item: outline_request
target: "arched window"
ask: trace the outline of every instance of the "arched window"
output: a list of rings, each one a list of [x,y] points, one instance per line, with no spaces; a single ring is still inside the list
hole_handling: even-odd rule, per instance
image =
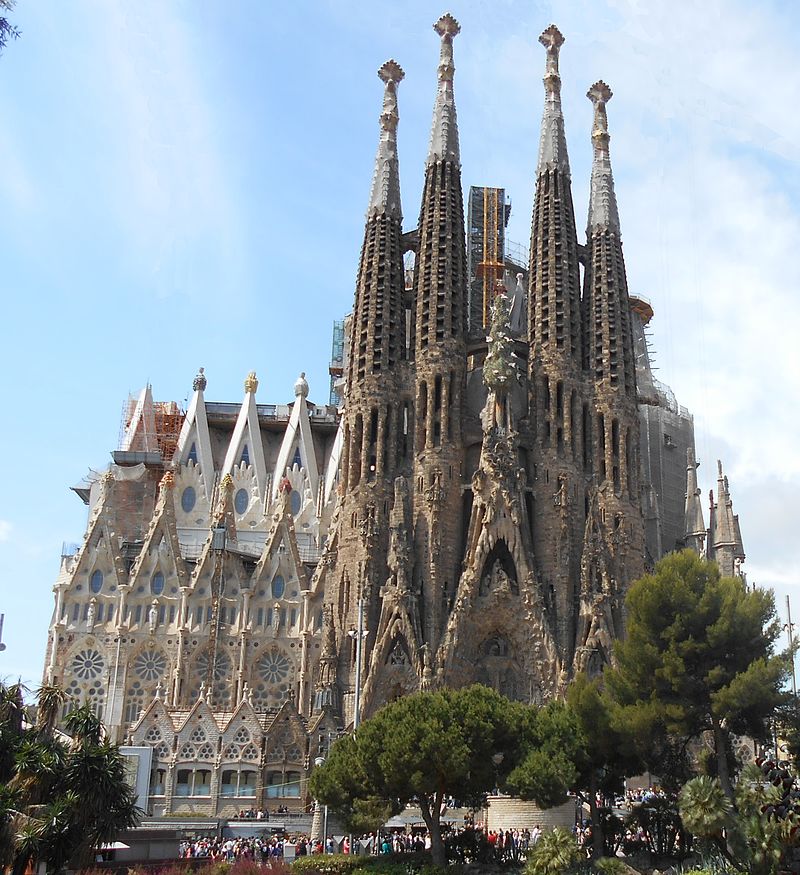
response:
[[[273,579],[271,586],[272,598],[281,598],[285,591],[285,581],[282,575],[278,574]]]
[[[247,490],[241,487],[236,493],[234,499],[234,509],[238,515],[243,515],[247,510],[249,503],[249,496]]]
[[[151,593],[156,596],[160,596],[164,590],[165,581],[163,573],[158,569],[152,576],[150,585]]]
[[[181,507],[185,513],[190,513],[194,508],[196,501],[196,494],[195,490],[192,486],[188,486],[183,491],[181,498]]]
[[[103,575],[102,571],[98,569],[93,572],[90,579],[90,588],[93,593],[98,594],[102,590],[103,582]]]

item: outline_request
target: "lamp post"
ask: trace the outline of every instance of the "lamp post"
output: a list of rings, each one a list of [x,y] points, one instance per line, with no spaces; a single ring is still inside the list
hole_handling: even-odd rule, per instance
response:
[[[795,662],[793,631],[793,624],[791,619],[790,600],[788,594],[786,597],[787,623],[782,627],[787,631],[789,647],[791,659],[792,690],[795,701],[795,708],[797,705],[797,688]]]
[[[353,720],[353,730],[357,730],[360,724],[361,671],[362,657],[362,644],[364,639],[368,634],[368,630],[364,629],[363,616],[363,594],[359,591],[357,607],[357,628],[354,630],[349,630],[348,635],[355,640],[356,656],[355,679],[355,690]]]
[[[323,853],[328,853],[328,805],[324,803],[323,810]],[[325,761],[325,757],[320,755],[315,758],[314,762],[315,766],[319,767],[323,765]],[[320,801],[315,801],[318,806]]]

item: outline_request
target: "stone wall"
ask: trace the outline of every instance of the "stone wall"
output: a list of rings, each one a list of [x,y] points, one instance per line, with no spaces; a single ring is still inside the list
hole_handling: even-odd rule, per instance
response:
[[[550,830],[558,826],[568,829],[572,828],[575,822],[576,802],[571,799],[562,805],[544,810],[532,802],[523,801],[515,798],[500,796],[489,796],[486,826],[487,831],[504,831],[508,829],[531,829],[537,824],[544,830]]]

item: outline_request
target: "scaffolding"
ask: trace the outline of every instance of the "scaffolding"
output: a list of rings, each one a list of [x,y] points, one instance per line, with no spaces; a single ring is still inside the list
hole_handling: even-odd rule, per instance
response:
[[[147,391],[139,396],[129,395],[123,407],[118,445],[119,449],[134,452],[159,452],[163,462],[171,462],[185,417],[185,410],[176,402],[172,401],[147,403]]]
[[[329,405],[337,407],[341,405],[342,397],[344,366],[344,353],[345,325],[344,320],[334,321],[332,340],[331,356],[329,368],[330,380],[330,392]]]
[[[489,325],[491,308],[496,292],[496,280],[502,280],[505,272],[505,230],[510,216],[511,206],[502,188],[471,186],[468,203],[468,308],[469,330],[471,334],[482,334]]]

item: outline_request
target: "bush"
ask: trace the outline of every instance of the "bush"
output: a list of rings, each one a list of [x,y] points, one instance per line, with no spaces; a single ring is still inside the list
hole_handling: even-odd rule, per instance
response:
[[[592,862],[592,866],[593,870],[601,875],[626,875],[629,871],[628,867],[618,859],[609,857],[605,857]]]
[[[577,845],[575,837],[569,832],[562,828],[557,828],[549,832],[543,833],[528,858],[528,862],[525,871],[527,875],[564,875],[574,869],[581,859],[581,853]]]

